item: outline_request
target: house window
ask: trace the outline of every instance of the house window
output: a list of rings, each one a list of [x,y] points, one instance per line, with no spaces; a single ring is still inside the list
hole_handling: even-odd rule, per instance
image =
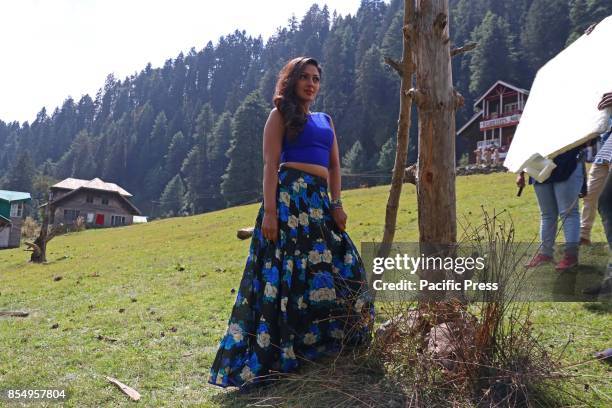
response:
[[[516,111],[519,109],[519,105],[517,101],[516,103],[505,104],[504,108],[504,112],[506,113]]]
[[[20,202],[21,203],[15,203],[11,205],[10,217],[22,217],[23,215],[24,204]]]
[[[125,216],[122,216],[114,215],[112,216],[111,217],[111,224],[112,226],[125,225]]]
[[[73,210],[65,209],[64,212],[64,221],[68,222],[70,221],[74,221],[78,218],[80,211],[78,210]]]
[[[92,213],[87,213],[86,222],[91,224],[92,223],[94,222],[94,215],[96,214]]]
[[[109,201],[107,197],[103,197],[101,201],[103,205],[108,205],[109,203]]]
[[[86,202],[89,203],[93,203],[94,199],[92,194],[87,194],[86,198]]]

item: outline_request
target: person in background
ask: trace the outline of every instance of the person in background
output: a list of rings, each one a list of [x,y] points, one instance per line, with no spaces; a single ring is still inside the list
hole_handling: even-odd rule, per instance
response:
[[[484,164],[488,166],[489,165],[491,164],[491,149],[488,147],[487,146],[484,150]]]
[[[541,244],[538,252],[525,267],[531,268],[553,262],[554,247],[557,230],[557,221],[561,219],[565,240],[565,250],[562,259],[556,264],[555,269],[559,271],[563,271],[573,267],[578,264],[578,253],[580,226],[580,214],[578,208],[578,199],[583,183],[584,175],[583,171],[581,147],[577,147],[555,157],[553,161],[556,165],[549,178],[540,183],[531,179],[529,184],[533,183],[541,214],[540,225],[540,234]],[[525,186],[524,172],[521,172],[517,178],[516,185],[520,188]]]
[[[478,149],[474,150],[475,160],[476,165],[479,166],[481,163],[481,150],[480,148],[476,148]]]
[[[594,287],[585,289],[583,293],[594,295],[604,295],[612,293],[612,172],[608,172],[607,178],[604,185],[598,200],[598,209],[603,225],[605,234],[609,249],[609,255],[606,270],[601,284]],[[603,161],[612,162],[612,137],[608,137],[606,142],[598,153],[596,157]],[[612,108],[612,92],[607,92],[603,97],[598,106],[600,110],[608,108]]]
[[[587,183],[587,194],[583,200],[583,208],[581,216],[580,245],[591,245],[591,231],[595,217],[598,200],[603,189],[611,167],[609,155],[603,154],[601,150],[595,157],[588,174]],[[609,122],[609,128],[605,133],[601,135],[604,147],[609,136],[612,130],[612,115]]]
[[[494,166],[498,166],[500,163],[500,157],[499,150],[496,146],[493,151],[493,164]]]

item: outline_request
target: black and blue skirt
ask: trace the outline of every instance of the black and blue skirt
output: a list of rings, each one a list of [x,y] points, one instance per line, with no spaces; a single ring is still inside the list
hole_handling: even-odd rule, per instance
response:
[[[221,342],[210,372],[209,383],[223,387],[255,384],[296,370],[303,362],[335,354],[345,346],[354,346],[369,341],[374,315],[374,309],[367,288],[365,270],[359,253],[346,232],[340,231],[332,219],[326,181],[321,178],[299,170],[284,168],[279,171],[279,181],[277,191],[277,209],[279,221],[279,238],[276,243],[264,239],[261,228],[264,212],[263,204],[259,210],[242,279],[228,324],[228,329]]]

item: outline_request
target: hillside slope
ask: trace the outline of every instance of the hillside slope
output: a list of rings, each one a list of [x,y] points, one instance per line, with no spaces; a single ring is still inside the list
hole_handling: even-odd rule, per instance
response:
[[[127,405],[129,400],[104,380],[104,374],[115,377],[142,392],[144,406],[219,405],[219,390],[205,385],[209,368],[234,299],[232,288],[237,287],[248,251],[249,242],[235,239],[236,228],[252,225],[259,205],[248,205],[191,217],[166,219],[145,224],[113,229],[91,230],[57,237],[49,244],[48,265],[27,264],[29,254],[20,249],[0,251],[0,310],[29,310],[28,318],[0,318],[0,383],[5,388],[67,388],[71,394],[66,406],[92,406]],[[543,334],[543,341],[555,348],[563,346],[571,334],[574,340],[568,346],[568,362],[588,360],[592,352],[612,344],[611,313],[601,304],[557,304],[538,304],[536,312],[538,328]],[[460,177],[457,181],[458,215],[476,225],[481,217],[481,204],[489,211],[507,209],[514,220],[519,240],[530,241],[538,232],[538,212],[532,188],[527,188],[521,198],[517,198],[513,174]],[[379,240],[381,236],[388,186],[344,192],[344,202],[349,216],[348,230],[355,242]],[[415,188],[406,184],[402,197],[397,240],[409,241],[418,238]],[[604,378],[610,373],[604,365],[596,363],[579,367],[581,373]],[[600,391],[585,394],[590,404],[604,406]],[[594,229],[593,241],[603,241],[602,227],[599,222]]]

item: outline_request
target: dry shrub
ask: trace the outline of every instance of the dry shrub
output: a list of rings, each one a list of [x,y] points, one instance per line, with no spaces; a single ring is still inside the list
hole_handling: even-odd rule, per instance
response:
[[[28,216],[25,219],[22,225],[21,230],[22,237],[26,239],[35,239],[39,234],[40,230],[40,226],[32,217]]]

